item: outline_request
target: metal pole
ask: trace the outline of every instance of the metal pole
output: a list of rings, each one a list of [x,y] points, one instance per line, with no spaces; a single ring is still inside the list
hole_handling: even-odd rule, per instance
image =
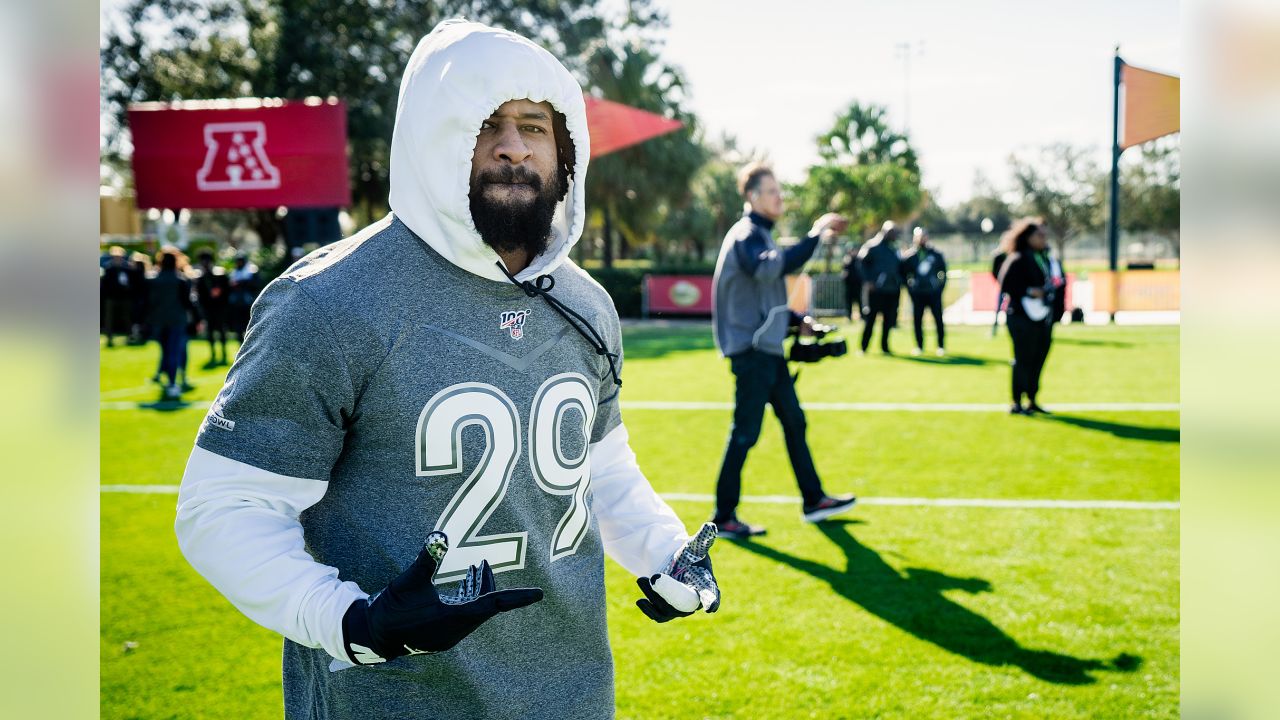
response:
[[[1124,63],[1119,54],[1119,46],[1115,47],[1113,89],[1113,112],[1112,157],[1110,181],[1110,199],[1108,230],[1109,258],[1109,267],[1112,272],[1116,272],[1118,268],[1119,217],[1119,160],[1122,152],[1119,136],[1120,90]]]

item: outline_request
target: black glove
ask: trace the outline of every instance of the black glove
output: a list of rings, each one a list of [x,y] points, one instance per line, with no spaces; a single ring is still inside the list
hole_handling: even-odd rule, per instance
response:
[[[720,604],[720,592],[714,576],[709,551],[717,535],[717,527],[712,523],[705,523],[697,534],[688,540],[682,549],[675,553],[663,573],[637,579],[637,583],[646,597],[636,601],[637,607],[648,617],[658,623],[665,623],[675,618],[690,616],[700,607],[708,613],[716,613]]]
[[[487,620],[499,613],[526,606],[543,599],[543,590],[536,588],[497,590],[492,570],[485,560],[478,566],[472,566],[456,594],[441,596],[431,580],[448,549],[448,540],[444,533],[432,532],[413,563],[391,582],[384,590],[367,600],[358,600],[348,608],[343,619],[344,646],[352,662],[359,665],[375,664],[406,655],[436,653],[450,649]]]

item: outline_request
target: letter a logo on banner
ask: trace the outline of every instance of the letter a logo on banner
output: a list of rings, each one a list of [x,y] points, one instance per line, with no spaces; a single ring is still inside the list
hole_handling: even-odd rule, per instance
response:
[[[197,188],[202,191],[252,190],[276,189],[280,187],[280,172],[271,163],[265,152],[266,130],[263,122],[234,122],[230,123],[207,123],[202,130],[207,151],[203,165],[197,173]]]

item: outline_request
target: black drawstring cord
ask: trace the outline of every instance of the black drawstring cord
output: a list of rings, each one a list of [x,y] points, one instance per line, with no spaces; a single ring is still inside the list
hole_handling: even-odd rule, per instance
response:
[[[520,281],[506,269],[502,262],[495,263],[508,279],[523,290],[528,297],[540,296],[578,332],[590,344],[597,354],[605,357],[608,363],[610,372],[616,385],[621,386],[622,382],[615,367],[615,360],[619,355],[608,351],[608,346],[591,324],[578,313],[550,294],[555,284],[554,278],[549,275],[540,275],[533,281]]]

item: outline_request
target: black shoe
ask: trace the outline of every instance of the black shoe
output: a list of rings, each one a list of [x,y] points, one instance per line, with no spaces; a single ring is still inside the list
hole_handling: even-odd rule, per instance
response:
[[[744,540],[754,536],[761,536],[766,534],[766,529],[762,526],[756,526],[741,522],[736,518],[732,518],[722,521],[714,521],[717,527],[718,533],[718,537],[734,540]]]
[[[804,505],[803,510],[803,519],[810,523],[816,523],[847,511],[853,508],[856,502],[856,497],[850,494],[837,496],[825,496],[814,505]]]
[[[1034,402],[1031,402],[1026,409],[1026,414],[1045,414],[1047,415],[1052,414]]]
[[[1010,407],[1009,414],[1014,415],[1023,415],[1027,414],[1027,410],[1023,408],[1020,404],[1014,404]]]

